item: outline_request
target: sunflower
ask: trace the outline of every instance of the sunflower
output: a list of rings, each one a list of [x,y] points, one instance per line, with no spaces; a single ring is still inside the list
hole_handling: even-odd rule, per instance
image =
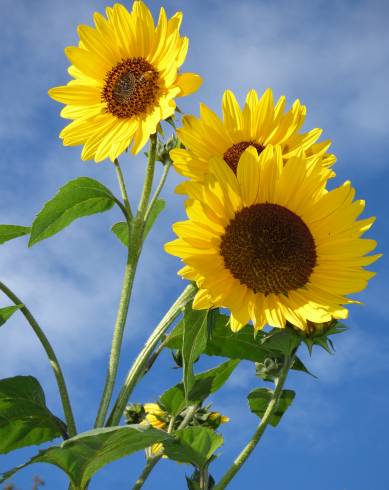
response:
[[[321,129],[317,128],[305,133],[299,133],[299,129],[303,125],[306,114],[306,107],[296,100],[289,111],[285,112],[286,99],[283,95],[274,105],[272,90],[268,88],[259,100],[255,90],[250,90],[247,95],[245,104],[242,111],[234,94],[228,90],[223,95],[222,103],[223,121],[210,109],[204,104],[200,104],[200,119],[190,115],[183,118],[183,127],[176,132],[186,149],[173,149],[170,154],[175,168],[180,174],[196,181],[202,182],[209,169],[209,161],[212,157],[220,156],[235,173],[241,155],[247,147],[253,146],[259,155],[269,145],[280,145],[284,161],[295,155],[303,149],[308,161],[322,155],[322,165],[329,168],[336,160],[334,155],[326,153],[331,143],[329,140],[320,143],[316,143],[322,133]],[[186,183],[179,185],[176,191],[186,193]]]
[[[322,171],[323,160],[319,157],[312,161],[301,152],[284,163],[281,148],[269,145],[259,156],[255,147],[248,147],[240,157],[236,175],[228,165],[222,165],[222,157],[214,157],[209,164],[209,173],[203,185],[198,185],[197,197],[186,202],[188,221],[176,223],[173,228],[179,238],[165,245],[166,251],[181,258],[187,265],[178,272],[181,276],[196,282],[199,288],[193,303],[195,309],[225,307],[231,311],[230,326],[235,332],[251,320],[257,330],[266,325],[283,328],[287,321],[303,330],[307,329],[307,321],[318,323],[347,317],[348,312],[345,306],[354,302],[346,296],[364,289],[374,273],[363,268],[376,260],[380,255],[365,255],[376,247],[376,241],[369,239],[361,239],[361,235],[370,228],[375,218],[356,220],[364,208],[364,201],[353,200],[355,192],[348,181],[330,192],[325,189],[326,179]]]
[[[109,157],[112,161],[131,145],[131,153],[136,154],[143,148],[151,134],[155,133],[159,122],[173,115],[176,106],[174,97],[187,95],[197,90],[202,81],[198,75],[190,73],[179,74],[178,70],[185,60],[188,48],[188,38],[180,36],[179,31],[182,15],[179,11],[168,21],[165,10],[161,8],[158,23],[155,27],[152,14],[142,1],[134,1],[132,13],[119,3],[106,9],[106,18],[98,13],[94,14],[95,27],[80,25],[77,30],[80,38],[79,46],[66,48],[65,53],[72,64],[68,70],[73,79],[67,85],[49,89],[49,95],[54,99],[67,105],[62,109],[61,116],[73,120],[60,134],[65,146],[83,145],[82,160],[94,159],[97,163]]]
[[[147,420],[152,427],[163,430],[167,429],[169,418],[168,414],[156,403],[144,403],[144,408],[146,415],[145,419]]]

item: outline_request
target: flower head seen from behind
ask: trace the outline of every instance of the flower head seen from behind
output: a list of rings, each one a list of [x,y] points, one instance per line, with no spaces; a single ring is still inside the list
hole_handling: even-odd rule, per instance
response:
[[[95,27],[80,25],[78,31],[80,38],[79,47],[67,47],[65,52],[71,63],[69,74],[74,78],[66,85],[51,89],[48,94],[54,99],[66,105],[60,115],[73,121],[61,131],[60,136],[66,146],[83,145],[82,159],[100,161],[110,157],[112,161],[131,145],[132,154],[137,154],[144,146],[151,134],[155,133],[159,122],[173,115],[176,107],[175,97],[187,95],[197,90],[201,83],[201,78],[195,74],[178,72],[186,57],[189,39],[180,36],[179,30],[183,15],[179,12],[168,20],[165,11],[161,8],[158,22],[156,26],[150,11],[142,1],[135,1],[131,13],[120,3],[106,9],[106,18],[98,12],[94,14]]]
[[[272,90],[268,88],[259,99],[255,90],[249,90],[243,110],[239,105],[234,94],[228,90],[223,95],[222,103],[223,121],[204,104],[200,104],[200,119],[190,115],[183,118],[183,127],[178,130],[178,135],[186,149],[175,149],[171,151],[171,155],[175,169],[181,174],[196,181],[202,181],[208,171],[210,158],[217,156],[221,157],[235,173],[240,156],[248,146],[253,146],[259,155],[269,145],[280,145],[284,160],[295,155],[303,149],[308,159],[312,159],[319,155],[323,156],[322,164],[327,167],[331,166],[336,160],[334,155],[326,153],[331,143],[330,141],[317,142],[323,130],[317,128],[305,133],[299,132],[306,115],[306,107],[296,100],[289,111],[285,112],[286,99],[283,95],[274,105]],[[185,185],[177,188],[185,193]]]
[[[208,176],[195,199],[189,199],[185,205],[189,220],[174,224],[173,229],[180,238],[165,245],[167,251],[183,260],[186,265],[179,273],[184,277],[197,283],[199,289],[192,306],[197,309],[224,307],[231,311],[231,327],[235,332],[251,320],[257,330],[268,324],[274,327],[284,327],[287,321],[304,331],[308,321],[319,323],[346,317],[348,313],[346,306],[353,301],[346,296],[363,290],[374,273],[363,268],[378,259],[379,255],[366,255],[377,246],[374,240],[360,238],[371,226],[375,218],[356,220],[364,208],[364,201],[354,199],[355,192],[348,181],[334,190],[327,191],[320,156],[310,163],[302,152],[284,163],[280,147],[269,146],[258,156],[255,146],[247,148],[240,158],[236,175],[219,157],[210,160]]]

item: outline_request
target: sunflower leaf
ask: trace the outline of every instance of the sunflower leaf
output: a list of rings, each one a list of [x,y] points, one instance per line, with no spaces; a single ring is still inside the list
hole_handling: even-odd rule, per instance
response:
[[[29,227],[14,225],[0,225],[0,244],[2,244],[12,239],[26,235],[30,233],[31,228]]]
[[[128,224],[125,222],[118,222],[112,226],[112,231],[123,245],[128,248],[129,242],[129,231]]]
[[[139,425],[95,429],[78,435],[66,441],[59,446],[54,446],[40,452],[26,463],[2,474],[0,478],[1,483],[13,476],[19,470],[34,463],[50,463],[62,469],[68,476],[73,486],[78,490],[86,489],[89,480],[100,468],[127,455],[146,448],[156,443],[164,441],[172,436],[162,431],[152,428],[146,428]]]
[[[18,376],[0,380],[0,453],[6,453],[21,447],[40,444],[62,436],[66,435],[66,427],[64,423],[50,412],[46,405],[44,393],[39,383],[34,377],[28,376]]]
[[[253,327],[248,325],[238,332],[233,333],[228,324],[229,317],[223,314],[218,313],[215,318],[214,316],[204,352],[206,355],[226,357],[232,359],[242,359],[258,362],[263,362],[270,354],[270,350],[264,345],[262,345],[261,340],[265,335],[260,331],[255,338]],[[182,319],[177,325],[166,340],[164,345],[169,348],[174,349],[181,349],[184,326],[184,322]]]
[[[146,238],[155,222],[159,215],[164,209],[166,205],[165,201],[161,199],[159,199],[154,202],[149,215],[145,225],[144,234],[144,238]]]
[[[291,328],[286,327],[282,329],[275,328],[263,337],[262,336],[261,342],[264,348],[274,352],[278,352],[284,355],[290,355],[294,351],[295,351],[300,344],[302,339],[298,332]]]
[[[208,315],[208,310],[192,310],[191,306],[187,305],[185,309],[183,333],[182,351],[183,363],[183,382],[186,400],[189,400],[189,393],[193,386],[195,379],[193,371],[193,364],[199,356],[204,350],[207,344],[208,330],[208,323],[207,319]]]
[[[86,177],[80,177],[65,184],[52,199],[49,200],[37,215],[31,227],[31,234],[29,244],[30,247],[35,244],[54,235],[79,218],[106,211],[112,208],[115,202],[115,198],[111,192],[104,185],[93,179]]]
[[[22,305],[11,305],[13,306],[3,307],[5,308],[0,308],[0,326],[1,326],[6,323],[9,318],[18,310],[24,306]]]
[[[222,445],[224,441],[222,436],[211,429],[205,427],[198,426],[194,427],[190,427],[174,432],[175,437],[164,441],[164,452],[170,459],[185,463],[189,463],[199,468],[204,468],[212,457],[215,451]]]
[[[211,394],[219,390],[229,378],[232,373],[240,362],[239,360],[229,360],[216,367],[198,374],[194,378],[194,382],[191,390],[189,396],[191,403],[199,403],[207,398]],[[163,393],[160,398],[160,404],[167,410],[170,415],[175,416],[181,413],[186,408],[187,404],[184,387],[183,383],[180,383]]]
[[[273,395],[273,391],[271,389],[263,388],[259,388],[251,391],[248,396],[248,401],[250,409],[253,413],[262,418]],[[295,394],[294,390],[282,390],[277,406],[269,422],[274,427],[276,427],[280,421],[283,415],[294,400]]]

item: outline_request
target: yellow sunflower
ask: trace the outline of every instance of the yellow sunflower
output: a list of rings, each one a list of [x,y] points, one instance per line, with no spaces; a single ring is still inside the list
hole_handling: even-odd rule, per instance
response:
[[[80,25],[77,30],[80,38],[79,46],[66,48],[65,53],[72,64],[68,70],[73,79],[67,85],[50,89],[49,96],[65,105],[60,116],[74,120],[59,134],[66,146],[84,145],[81,156],[83,160],[95,159],[96,163],[109,157],[112,161],[132,144],[131,150],[134,155],[139,152],[156,129],[159,122],[173,115],[176,106],[174,97],[187,95],[197,90],[202,81],[198,75],[190,73],[179,74],[178,70],[185,60],[188,48],[188,38],[180,36],[179,31],[183,13],[178,12],[168,21],[165,10],[161,8],[158,22],[155,27],[152,15],[143,2],[135,0],[131,13],[120,3],[106,9],[106,18],[98,13],[94,14],[95,27]]]
[[[146,415],[145,419],[149,422],[152,427],[163,430],[167,428],[169,418],[167,413],[156,403],[147,403],[143,405]]]
[[[241,153],[249,146],[255,147],[259,155],[269,145],[280,145],[284,161],[295,155],[303,149],[308,161],[322,155],[322,165],[329,168],[336,160],[334,155],[326,153],[331,143],[329,140],[320,143],[316,143],[322,133],[321,129],[317,128],[305,133],[298,133],[303,124],[306,114],[306,107],[296,100],[289,111],[285,112],[286,99],[283,95],[274,105],[272,90],[268,88],[259,100],[255,90],[250,90],[247,95],[245,104],[242,111],[234,94],[228,90],[223,95],[222,103],[223,121],[210,109],[204,104],[200,104],[200,119],[190,115],[183,118],[183,127],[176,132],[186,149],[173,149],[170,154],[175,168],[180,174],[196,181],[202,181],[209,170],[209,159],[219,155],[235,173]],[[176,191],[186,193],[185,184],[178,187]]]
[[[189,199],[185,205],[189,221],[176,223],[173,228],[179,238],[165,245],[166,251],[181,258],[187,265],[178,273],[183,277],[195,281],[199,288],[193,304],[194,309],[225,307],[231,311],[231,329],[237,331],[251,319],[255,328],[260,329],[266,324],[275,327],[284,327],[288,321],[302,330],[306,329],[308,321],[319,323],[346,317],[348,312],[344,305],[354,302],[345,295],[363,290],[374,273],[363,268],[376,260],[380,255],[365,255],[375,248],[376,242],[370,239],[361,239],[361,235],[370,228],[375,218],[356,220],[364,208],[364,201],[353,200],[355,192],[348,181],[330,192],[325,189],[326,179],[322,171],[322,159],[318,157],[312,161],[301,152],[284,163],[281,149],[270,145],[259,155],[254,147],[247,148],[239,159],[236,176],[229,166],[223,165],[221,157],[214,157],[209,164],[209,173],[203,185],[197,184],[197,199]]]
[[[167,413],[156,403],[147,403],[143,405],[146,413],[145,420],[153,427],[160,430],[167,430],[169,417]],[[155,443],[149,448],[152,456],[160,455],[163,451],[163,443]]]

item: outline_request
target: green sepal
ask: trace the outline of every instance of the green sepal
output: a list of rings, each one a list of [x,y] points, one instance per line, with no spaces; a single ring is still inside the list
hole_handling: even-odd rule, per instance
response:
[[[17,311],[24,306],[22,305],[13,305],[6,307],[0,308],[0,327],[7,322],[10,317]]]
[[[277,357],[269,357],[265,359],[262,363],[256,363],[256,375],[265,381],[273,381],[279,376],[284,365],[285,358],[282,355]],[[310,372],[299,358],[295,356],[292,362],[291,369],[305,373],[317,379],[317,377]]]
[[[110,190],[96,180],[86,177],[80,177],[65,184],[52,199],[48,201],[37,215],[32,225],[29,243],[29,247],[37,243],[54,235],[69,225],[75,220],[83,217],[106,211],[112,208],[116,200]]]
[[[0,244],[2,244],[10,240],[29,234],[32,228],[28,227],[15,225],[0,225]]]
[[[334,345],[332,341],[328,336],[342,333],[348,330],[347,326],[341,322],[334,320],[335,321],[319,324],[311,323],[311,327],[308,333],[304,332],[300,333],[302,340],[306,345],[310,354],[312,354],[313,346],[316,345],[326,350],[329,354],[333,354],[335,350]]]
[[[179,462],[191,464],[201,469],[207,465],[217,449],[224,443],[223,437],[211,429],[204,427],[198,426],[196,427],[188,427],[173,433],[174,437],[163,442],[164,448],[164,453],[171,459]]]
[[[67,435],[66,425],[58,418],[52,414],[46,405],[44,392],[38,381],[33,376],[17,376],[0,380],[0,453],[6,453],[19,448],[34,445],[38,445],[62,436],[66,439]]]
[[[57,466],[66,473],[75,489],[80,490],[85,490],[91,477],[104,466],[127,455],[146,448],[156,443],[162,442],[172,437],[164,431],[138,425],[102,428],[82,433],[66,441],[59,446],[54,446],[42,451],[25,463],[2,474],[0,478],[1,483],[13,476],[17,471],[34,463],[48,463]]]
[[[156,154],[156,160],[159,161],[164,165],[169,165],[173,162],[170,157],[170,151],[180,146],[180,143],[178,139],[175,135],[172,135],[166,143],[160,142],[159,139],[157,143]],[[174,123],[170,122],[168,123],[174,126]]]
[[[229,378],[239,363],[239,360],[229,360],[216,367],[198,374],[194,378],[194,383],[189,395],[190,402],[194,404],[199,403],[206,399],[209,395],[219,390]],[[188,403],[185,396],[185,392],[183,384],[179,383],[162,394],[160,398],[159,403],[170,415],[175,416],[179,415],[186,407]]]
[[[262,418],[273,395],[273,390],[265,388],[258,388],[251,391],[248,396],[248,401],[250,409],[253,413]],[[292,390],[282,390],[277,406],[269,422],[274,427],[276,427],[284,414],[295,398],[295,392]]]

